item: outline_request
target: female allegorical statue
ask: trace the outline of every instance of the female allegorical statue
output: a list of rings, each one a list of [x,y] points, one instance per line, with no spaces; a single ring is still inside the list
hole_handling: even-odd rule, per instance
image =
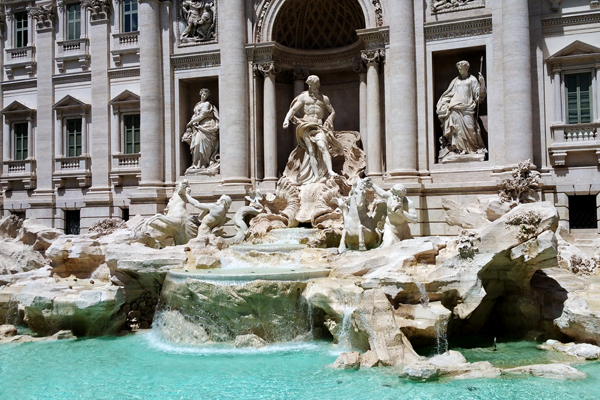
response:
[[[438,117],[442,123],[443,135],[441,139],[442,147],[439,156],[439,161],[444,162],[459,161],[463,158],[467,161],[483,160],[487,151],[481,136],[477,113],[478,105],[486,98],[486,91],[485,80],[480,72],[478,79],[468,73],[470,65],[467,61],[461,61],[456,64],[460,75],[454,79],[438,101],[436,109]],[[463,155],[474,155],[465,157]]]
[[[200,92],[201,101],[195,105],[193,117],[186,126],[186,130],[181,140],[189,144],[193,160],[190,168],[186,171],[186,175],[207,174],[214,174],[218,173],[219,163],[219,114],[217,108],[206,100],[210,95],[210,91],[204,87]]]

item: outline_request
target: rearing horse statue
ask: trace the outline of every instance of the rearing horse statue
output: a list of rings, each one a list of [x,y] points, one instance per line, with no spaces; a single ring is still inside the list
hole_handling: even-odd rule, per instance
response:
[[[377,202],[372,214],[369,212],[366,196],[366,191],[374,186],[371,179],[367,177],[356,181],[353,185],[348,197],[344,198],[335,198],[334,201],[342,212],[344,222],[341,240],[338,250],[339,254],[345,252],[347,248],[354,250],[365,251],[368,249],[380,246],[382,235],[381,224],[386,213],[386,202]]]

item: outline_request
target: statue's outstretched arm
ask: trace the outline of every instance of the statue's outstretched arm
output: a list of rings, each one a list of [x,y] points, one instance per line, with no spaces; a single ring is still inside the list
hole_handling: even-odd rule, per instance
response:
[[[373,189],[376,193],[379,196],[386,199],[389,197],[389,193],[381,188],[377,185],[373,183],[372,186]]]
[[[200,210],[209,212],[211,209],[211,205],[201,203],[188,194],[186,194],[187,202],[196,208],[200,209]]]

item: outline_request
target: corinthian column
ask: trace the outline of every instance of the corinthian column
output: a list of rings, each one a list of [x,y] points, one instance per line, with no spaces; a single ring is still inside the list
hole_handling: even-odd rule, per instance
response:
[[[220,142],[221,172],[223,176],[223,183],[249,183],[249,132],[248,89],[248,74],[245,48],[246,36],[246,23],[244,9],[245,1],[235,0],[220,0],[219,5],[219,37],[221,52],[221,69],[219,77],[219,94],[221,127],[220,134]]]
[[[502,25],[504,85],[504,107],[505,145],[505,164],[516,164],[524,160],[532,158],[533,152],[532,86],[531,81],[531,61],[530,38],[529,15],[528,0],[502,0]]]
[[[264,103],[263,107],[264,141],[264,181],[276,182],[278,178],[277,163],[277,118],[276,107],[277,103],[276,98],[276,83],[275,79],[276,75],[281,70],[273,62],[262,64],[257,65],[258,70],[264,75],[263,98]]]
[[[109,180],[110,152],[110,138],[107,134],[110,130],[110,118],[108,106],[110,99],[110,92],[108,75],[109,61],[109,32],[110,28],[109,9],[103,1],[88,0],[83,2],[83,6],[90,9],[90,41],[92,72],[92,83],[91,87],[92,97],[92,119],[93,123],[91,135],[91,146],[82,146],[85,152],[91,153],[93,161],[91,166],[92,174],[92,183],[94,189],[106,188],[110,187]],[[84,130],[88,121],[84,120],[83,128]],[[82,134],[82,142],[86,135]],[[104,12],[100,12],[104,5]]]
[[[390,46],[386,58],[386,63],[389,69],[389,89],[390,111],[387,115],[386,136],[386,144],[387,154],[386,158],[387,172],[391,177],[398,176],[415,175],[417,166],[417,137],[416,68],[415,62],[416,58],[415,44],[414,11],[413,1],[403,1],[395,0],[388,2],[388,12],[390,24]]]
[[[161,51],[160,9],[158,0],[140,0],[139,9],[140,33],[139,37],[140,49],[140,76],[141,86],[140,91],[141,95],[140,104],[141,142],[141,186],[159,186],[163,184],[164,178],[163,158],[164,142],[163,103]]]
[[[367,120],[368,116],[367,101],[367,71],[364,64],[361,60],[354,65],[353,69],[359,76],[359,116],[360,132],[362,144],[365,151],[368,155],[367,132]]]
[[[381,115],[380,100],[379,77],[379,63],[385,54],[385,50],[369,50],[362,53],[362,57],[367,66],[367,162],[367,176],[381,176]]]

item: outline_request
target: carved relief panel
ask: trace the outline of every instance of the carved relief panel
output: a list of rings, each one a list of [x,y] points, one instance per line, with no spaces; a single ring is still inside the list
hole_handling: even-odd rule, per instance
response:
[[[468,9],[485,7],[485,0],[430,0],[430,6],[432,14],[437,14],[451,12],[456,11],[460,11]]]
[[[185,46],[212,43],[217,43],[217,21],[218,17],[216,0],[179,0],[177,8],[178,42],[179,46]]]

